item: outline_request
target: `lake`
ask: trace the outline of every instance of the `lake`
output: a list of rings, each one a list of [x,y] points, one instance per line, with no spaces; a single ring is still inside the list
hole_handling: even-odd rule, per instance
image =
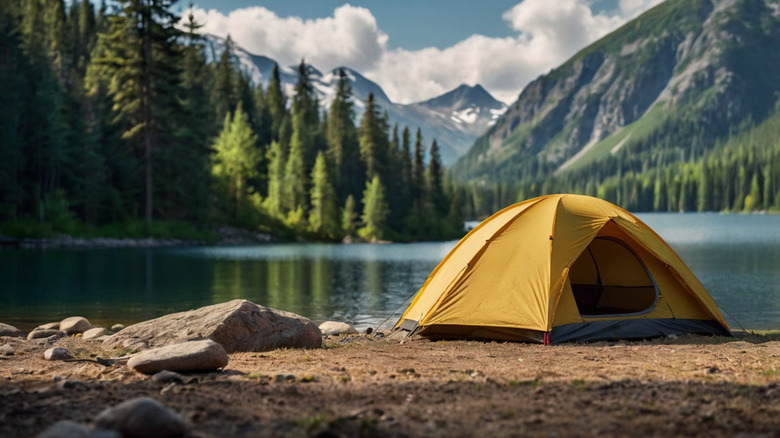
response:
[[[331,319],[349,322],[358,328],[375,327],[405,303],[424,282],[430,272],[457,242],[437,242],[387,245],[285,244],[244,247],[223,247],[0,250],[0,288],[1,292],[0,321],[28,330],[39,324],[74,315],[86,316],[95,325],[128,324],[170,313],[240,298],[307,316],[317,323]],[[638,215],[671,245],[699,278],[722,309],[727,320],[734,328],[761,329],[780,329],[780,215],[745,215],[653,213]],[[399,317],[398,312],[382,327],[388,327]]]

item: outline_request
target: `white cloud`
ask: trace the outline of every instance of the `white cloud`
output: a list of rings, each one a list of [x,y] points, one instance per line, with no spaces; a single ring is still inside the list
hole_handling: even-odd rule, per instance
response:
[[[196,21],[205,24],[201,31],[224,37],[229,34],[235,42],[252,53],[266,55],[283,65],[294,65],[305,59],[309,63],[322,69],[331,69],[345,64],[359,71],[369,68],[376,63],[386,50],[387,35],[378,28],[374,17],[368,9],[346,5],[335,9],[333,17],[304,20],[298,17],[279,17],[273,12],[263,7],[251,7],[232,11],[226,16],[216,10],[192,9]]]
[[[195,20],[205,24],[202,31],[225,37],[228,33],[240,45],[251,52],[268,56],[285,65],[297,64],[302,58],[323,71],[343,65],[356,69],[379,84],[393,101],[407,103],[426,99],[450,90],[463,83],[481,84],[499,99],[511,104],[529,81],[559,65],[582,48],[613,30],[661,0],[620,0],[616,11],[594,14],[589,6],[590,0],[525,0],[504,13],[503,18],[517,33],[516,37],[496,38],[474,35],[446,49],[426,48],[421,50],[387,49],[388,36],[378,27],[375,19],[368,9],[347,4],[335,9],[332,17],[304,20],[297,17],[280,17],[266,8],[256,7],[234,10],[226,16],[215,10],[194,9]]]

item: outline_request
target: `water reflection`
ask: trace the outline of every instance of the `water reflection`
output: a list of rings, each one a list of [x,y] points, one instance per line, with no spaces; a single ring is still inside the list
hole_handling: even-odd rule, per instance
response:
[[[293,244],[246,247],[0,251],[0,321],[28,329],[42,322],[52,321],[76,314],[84,315],[96,324],[131,323],[174,312],[239,298],[304,315],[318,322],[330,319],[347,321],[361,328],[378,324],[395,310],[420,287],[433,269],[456,243],[436,243],[364,245]],[[748,329],[780,329],[780,215],[650,214],[639,216],[669,242],[696,274],[721,307]]]

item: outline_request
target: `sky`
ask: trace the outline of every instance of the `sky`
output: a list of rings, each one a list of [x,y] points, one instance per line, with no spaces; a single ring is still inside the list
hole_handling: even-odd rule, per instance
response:
[[[578,51],[655,5],[662,0],[353,0],[349,2],[328,0],[193,0],[193,16],[204,25],[202,32],[230,38],[249,52],[270,57],[283,65],[295,65],[302,59],[324,72],[342,66],[353,68],[381,86],[394,103],[408,103],[420,101],[440,95],[462,84],[480,84],[500,100],[511,104],[530,81],[561,64]]]

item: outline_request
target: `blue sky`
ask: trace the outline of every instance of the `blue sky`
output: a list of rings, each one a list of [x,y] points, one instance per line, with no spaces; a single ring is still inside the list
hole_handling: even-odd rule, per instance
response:
[[[322,71],[345,65],[354,68],[379,84],[393,101],[404,103],[422,100],[441,94],[463,83],[471,85],[479,83],[501,100],[510,104],[529,81],[557,66],[581,49],[659,2],[654,0],[369,0],[348,2],[329,0],[193,0],[196,19],[205,24],[204,31],[225,37],[228,33],[241,46],[253,53],[269,56],[284,65],[294,64],[303,58]]]

